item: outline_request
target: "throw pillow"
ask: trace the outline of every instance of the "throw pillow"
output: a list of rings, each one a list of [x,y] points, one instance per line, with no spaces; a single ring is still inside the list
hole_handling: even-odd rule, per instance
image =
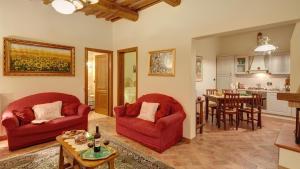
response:
[[[153,103],[143,102],[141,108],[139,116],[136,118],[138,118],[148,121],[155,122],[155,114],[159,105],[159,103]]]
[[[61,117],[62,117],[61,114],[62,101],[55,101],[57,102],[42,104],[36,105],[32,108],[34,112],[36,120],[50,120],[55,119]]]
[[[141,107],[142,104],[140,103],[135,103],[131,104],[127,103],[125,105],[126,112],[126,116],[135,117],[139,115]]]
[[[23,125],[30,124],[35,118],[33,110],[29,107],[26,107],[20,111],[16,110],[11,111],[13,112],[13,113],[17,118],[21,126]]]
[[[67,116],[69,116],[76,115],[78,110],[79,104],[80,103],[65,103],[67,104],[63,104],[62,113],[62,115]]]
[[[159,119],[167,116],[170,115],[171,109],[171,105],[169,104],[161,104],[159,107],[158,111],[155,113],[155,121],[156,123]]]

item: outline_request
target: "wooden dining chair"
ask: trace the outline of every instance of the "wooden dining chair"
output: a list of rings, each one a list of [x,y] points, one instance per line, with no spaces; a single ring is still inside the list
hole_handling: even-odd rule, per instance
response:
[[[229,118],[229,122],[233,125],[233,116],[235,115],[236,130],[238,130],[239,122],[239,117],[240,99],[240,94],[238,93],[225,93],[224,96],[224,100],[222,104],[221,103],[220,116],[220,122],[221,120],[224,124],[224,130],[226,130],[226,117],[228,114]]]
[[[232,89],[222,89],[222,92],[223,94],[228,93],[234,93]]]
[[[262,96],[261,94],[253,93],[252,96],[251,102],[247,104],[248,106],[244,108],[240,108],[239,111],[242,113],[246,113],[247,115],[247,123],[251,122],[252,126],[252,130],[254,130],[254,121],[257,121],[257,127],[263,128],[262,127],[261,112],[262,104]],[[254,115],[257,115],[257,118],[254,118]]]
[[[216,115],[217,104],[214,102],[209,101],[209,104],[208,105],[211,110],[209,114],[211,115],[212,119],[212,123],[213,125],[214,115]],[[217,89],[207,89],[206,92],[207,95],[216,95],[218,91]]]

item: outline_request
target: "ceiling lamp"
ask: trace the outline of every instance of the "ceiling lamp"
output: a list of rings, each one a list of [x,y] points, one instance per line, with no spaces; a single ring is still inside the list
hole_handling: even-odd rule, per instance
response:
[[[52,3],[52,7],[58,12],[64,14],[71,14],[75,12],[76,10],[80,10],[81,9],[85,6],[89,5],[90,4],[95,4],[99,2],[99,0],[53,0]]]
[[[261,32],[259,32],[257,36],[257,46],[254,51],[257,52],[271,52],[276,50],[277,48],[277,47],[271,44],[270,43],[270,38],[267,36],[263,36]]]

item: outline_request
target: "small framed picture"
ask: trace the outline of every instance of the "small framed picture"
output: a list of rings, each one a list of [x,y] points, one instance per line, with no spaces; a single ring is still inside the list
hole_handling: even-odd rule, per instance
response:
[[[149,52],[150,56],[149,75],[152,76],[175,76],[175,60],[176,50],[174,49],[168,49],[164,50],[152,51]]]
[[[195,69],[196,77],[196,81],[198,82],[203,80],[203,64],[202,60],[203,62],[203,57],[201,56],[196,56],[196,65]]]

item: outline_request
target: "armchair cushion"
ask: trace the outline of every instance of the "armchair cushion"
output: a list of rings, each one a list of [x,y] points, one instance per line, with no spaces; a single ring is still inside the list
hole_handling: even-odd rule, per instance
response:
[[[158,110],[155,115],[155,122],[157,122],[160,118],[165,117],[169,115],[170,115],[171,107],[171,105],[167,103],[163,103],[165,104],[161,104],[158,109]]]
[[[140,103],[135,103],[131,104],[127,103],[125,105],[126,116],[133,117],[135,117],[139,115],[141,107],[142,104]]]
[[[72,103],[66,104],[68,103],[64,104],[63,103],[62,114],[62,115],[67,116],[77,115],[77,111],[79,106],[79,103]]]
[[[18,120],[20,125],[24,125],[32,123],[30,122],[35,119],[35,116],[33,111],[30,107],[26,107],[22,110],[18,111],[19,110],[14,110],[12,111],[15,116],[16,116]]]
[[[118,107],[114,107],[114,111],[116,116],[119,117],[121,117],[125,115],[126,113],[126,107],[124,106],[116,106]]]

